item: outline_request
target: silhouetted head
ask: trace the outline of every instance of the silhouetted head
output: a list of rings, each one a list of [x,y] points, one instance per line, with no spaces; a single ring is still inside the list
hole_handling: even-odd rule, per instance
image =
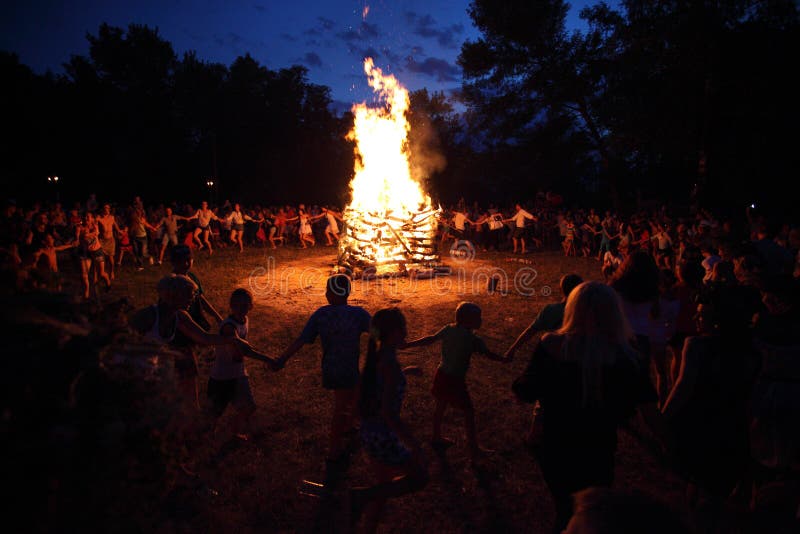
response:
[[[328,278],[326,285],[326,298],[330,304],[346,304],[351,291],[351,280],[346,274],[334,274]]]

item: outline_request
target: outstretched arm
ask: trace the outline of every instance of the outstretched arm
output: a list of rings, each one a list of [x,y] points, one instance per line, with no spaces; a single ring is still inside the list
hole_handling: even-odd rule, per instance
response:
[[[444,329],[443,329],[433,335],[424,337],[400,345],[399,349],[405,349],[426,346],[430,345],[441,339],[442,333]]]
[[[697,380],[700,355],[693,338],[688,338],[684,344],[682,361],[679,376],[663,408],[662,413],[668,418],[672,417],[683,408],[688,401],[694,389]]]
[[[56,252],[58,252],[70,249],[76,247],[78,243],[77,242],[73,242],[71,243],[62,245],[54,247]]]
[[[505,353],[505,357],[510,360],[514,355],[518,348],[529,341],[539,330],[537,326],[537,321],[533,321],[519,336],[511,346]]]
[[[186,311],[179,311],[177,318],[177,329],[198,345],[245,345],[249,346],[246,342],[236,337],[226,337],[221,335],[211,334],[206,331],[196,323]]]
[[[277,364],[283,367],[288,360],[295,354],[306,344],[304,339],[302,337],[298,337],[284,351],[277,360]]]
[[[207,299],[204,295],[200,295],[200,304],[203,310],[204,310],[210,314],[216,319],[218,323],[221,323],[224,319],[217,311],[214,307]]]
[[[283,367],[282,363],[280,361],[270,357],[258,351],[251,346],[248,345],[243,348],[242,353],[243,356],[266,363],[270,368],[271,370],[275,372],[279,370]]]

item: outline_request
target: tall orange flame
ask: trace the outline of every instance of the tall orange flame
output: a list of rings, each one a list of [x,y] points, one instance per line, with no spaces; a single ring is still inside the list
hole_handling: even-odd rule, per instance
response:
[[[432,254],[437,210],[432,209],[430,197],[425,194],[420,184],[412,178],[409,165],[407,136],[410,126],[405,116],[410,104],[407,90],[391,75],[384,76],[380,68],[375,67],[372,58],[365,58],[364,68],[369,84],[384,103],[384,107],[370,108],[364,103],[353,105],[354,126],[347,138],[356,141],[355,174],[351,182],[352,200],[343,214],[349,229],[340,244],[341,253],[362,264],[372,264],[381,272],[382,266],[421,263],[435,259]]]

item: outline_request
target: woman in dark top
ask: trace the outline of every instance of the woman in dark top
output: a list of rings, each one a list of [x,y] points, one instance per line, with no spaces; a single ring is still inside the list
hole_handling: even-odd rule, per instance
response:
[[[749,462],[748,423],[748,404],[758,367],[758,354],[755,350],[749,326],[750,308],[739,287],[716,289],[708,294],[698,306],[696,315],[698,335],[688,337],[684,343],[681,367],[678,378],[663,410],[675,434],[677,457],[689,478],[688,497],[698,513],[698,518],[711,530],[724,501],[744,475]]]
[[[612,485],[618,426],[633,415],[638,404],[656,402],[656,395],[647,375],[647,366],[630,344],[631,330],[622,311],[618,296],[611,287],[595,282],[585,282],[574,289],[567,301],[563,326],[555,333],[543,337],[523,375],[514,382],[513,391],[520,400],[527,402],[540,401],[544,414],[542,443],[537,452],[537,458],[556,505],[556,532],[561,532],[571,516],[571,494],[587,487]]]

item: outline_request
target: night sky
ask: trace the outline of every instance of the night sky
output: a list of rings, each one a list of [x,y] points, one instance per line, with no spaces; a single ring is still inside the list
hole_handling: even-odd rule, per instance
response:
[[[24,2],[4,2],[0,12],[0,49],[17,53],[21,61],[41,74],[49,69],[59,73],[71,54],[88,54],[87,31],[95,35],[101,22],[125,28],[132,22],[159,28],[161,36],[171,42],[178,55],[193,49],[201,59],[229,64],[238,56],[247,52],[272,70],[300,63],[308,68],[310,82],[331,86],[333,99],[343,107],[368,98],[369,92],[361,65],[363,56],[372,55],[380,68],[396,74],[403,84],[413,90],[424,87],[448,92],[460,86],[461,71],[455,63],[462,41],[479,37],[467,14],[468,0],[295,0],[280,2],[265,0],[192,1],[186,0],[130,0],[111,2],[80,0],[61,2],[31,0]],[[585,27],[577,14],[584,5],[595,3],[590,0],[574,0],[567,27],[578,29]]]

